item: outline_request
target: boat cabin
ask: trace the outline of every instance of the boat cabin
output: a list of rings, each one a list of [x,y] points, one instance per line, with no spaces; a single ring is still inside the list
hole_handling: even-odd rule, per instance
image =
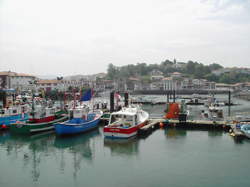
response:
[[[245,131],[249,131],[250,133],[250,124],[246,124],[248,125],[244,125],[240,128]]]
[[[55,114],[55,108],[45,108],[40,105],[38,106],[36,106],[35,109],[34,114],[34,118],[37,119],[48,117],[56,115]]]
[[[86,119],[87,117],[89,112],[89,108],[85,107],[87,108],[79,108],[81,107],[70,110],[70,116],[71,120],[73,118],[81,118]]]
[[[25,105],[17,105],[19,106],[15,106],[8,108],[4,108],[0,109],[0,117],[11,116],[12,116],[28,112],[28,107]]]
[[[113,114],[115,115],[111,115],[110,121],[110,125],[115,126],[125,127],[125,128],[127,127],[128,128],[135,125],[137,120],[135,119],[137,119],[137,115],[125,115]]]
[[[122,110],[111,114],[109,122],[109,125],[112,126],[116,127],[127,128],[137,125],[140,120],[141,117],[140,112],[139,112],[136,110],[131,110],[131,108],[128,112],[128,110]]]

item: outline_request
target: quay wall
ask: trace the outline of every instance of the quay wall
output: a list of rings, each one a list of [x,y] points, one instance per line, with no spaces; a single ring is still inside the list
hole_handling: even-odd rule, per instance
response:
[[[177,90],[176,89],[175,94],[181,95],[185,95],[200,94],[206,95],[211,94],[228,94],[229,91],[227,90]],[[174,91],[172,90],[138,90],[130,92],[132,93],[130,94],[134,95],[162,95],[173,94]]]

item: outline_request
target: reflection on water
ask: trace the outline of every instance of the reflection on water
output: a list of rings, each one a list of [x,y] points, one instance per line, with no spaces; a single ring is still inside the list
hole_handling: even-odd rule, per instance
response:
[[[12,135],[8,132],[1,132],[0,137],[0,145],[1,150],[6,150],[8,156],[12,156],[14,155],[13,159],[22,160],[23,168],[30,168],[31,177],[34,182],[38,181],[41,174],[40,169],[40,163],[48,156],[57,155],[58,153],[57,149],[59,149],[59,155],[60,160],[59,167],[61,171],[64,171],[69,158],[68,154],[70,154],[73,162],[73,175],[75,179],[80,168],[82,160],[89,162],[91,162],[94,156],[93,152],[93,148],[90,144],[91,139],[98,135],[100,136],[99,130],[95,130],[87,133],[69,137],[56,137],[53,131],[49,132],[41,133],[30,136]],[[67,161],[64,161],[66,157]]]
[[[220,130],[208,130],[210,131],[204,130],[190,130],[189,128],[189,130],[181,128],[165,128],[164,131],[165,134],[168,139],[176,139],[185,138],[187,136],[187,132],[199,132],[204,131],[202,132],[207,132],[209,137],[222,137],[225,132],[224,132]]]
[[[99,130],[96,130],[82,134],[79,134],[74,136],[70,136],[62,137],[57,136],[53,145],[57,148],[61,149],[60,154],[60,170],[63,172],[65,169],[66,163],[64,155],[65,151],[67,150],[71,153],[73,162],[73,177],[76,179],[78,171],[80,170],[81,166],[81,162],[84,160],[89,162],[89,163],[93,161],[94,155],[93,149],[90,144],[91,138],[93,138],[99,135],[100,135]]]
[[[165,128],[164,130],[165,134],[168,139],[172,139],[183,138],[187,136],[187,130],[182,129],[170,128]]]
[[[38,181],[38,180],[40,176],[40,164],[42,160],[43,157],[48,154],[51,153],[51,144],[52,146],[54,140],[54,136],[53,132],[46,132],[44,133],[38,134],[31,136],[11,135],[10,134],[9,139],[6,143],[7,149],[10,155],[12,154],[16,155],[16,159],[21,158],[23,159],[23,166],[24,168],[31,167],[31,177],[34,182]]]
[[[125,155],[129,156],[138,154],[139,140],[137,138],[123,139],[111,139],[105,138],[104,141],[104,147],[106,147],[110,149],[111,153],[111,155]]]
[[[250,149],[249,150],[250,140],[245,139],[241,140],[237,140],[222,131],[212,131],[190,130],[175,128],[166,128],[163,130],[157,130],[144,139],[116,140],[104,139],[102,131],[104,127],[100,127],[98,130],[75,136],[67,137],[58,137],[53,133],[44,133],[31,136],[22,136],[12,135],[7,132],[0,132],[0,187],[25,186],[29,187],[58,186],[62,187],[75,186],[107,186],[114,187],[119,186],[123,187],[128,186],[202,186],[208,187],[217,186],[250,186],[248,178],[250,167],[249,161]],[[153,116],[162,115],[165,105],[144,106]],[[249,103],[243,103],[242,105],[231,107],[231,113],[239,112],[249,111]],[[200,112],[200,106],[191,106],[191,112]],[[114,178],[114,172],[118,174]],[[128,181],[124,183],[120,181]]]
[[[221,137],[225,132],[221,130],[212,129],[214,130],[209,130],[208,132],[208,136],[213,137]]]

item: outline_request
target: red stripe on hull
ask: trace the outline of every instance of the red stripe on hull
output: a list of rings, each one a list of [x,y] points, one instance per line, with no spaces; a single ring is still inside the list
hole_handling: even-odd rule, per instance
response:
[[[55,120],[55,116],[48,116],[48,117],[37,119],[29,119],[30,122],[34,123],[38,123],[49,122]]]
[[[130,128],[124,128],[112,127],[108,126],[104,127],[104,134],[105,132],[114,133],[129,134],[133,133],[137,131],[144,126],[145,126],[146,122],[144,122],[142,123]]]

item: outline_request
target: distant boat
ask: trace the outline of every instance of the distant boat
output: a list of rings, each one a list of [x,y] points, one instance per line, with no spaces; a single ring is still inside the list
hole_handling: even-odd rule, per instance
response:
[[[11,123],[14,123],[18,121],[24,121],[28,120],[29,116],[28,115],[28,106],[26,105],[17,105],[19,106],[15,106],[7,108],[0,109],[0,129],[3,128],[7,128],[9,127]]]
[[[241,125],[241,130],[245,135],[246,137],[250,138],[250,124],[243,124],[245,125]]]
[[[68,117],[65,112],[66,111],[59,111],[55,112],[55,108],[51,108],[51,107],[44,108],[41,106],[37,106],[35,110],[33,112],[32,116],[28,121],[24,122],[18,121],[10,125],[10,131],[13,133],[24,134],[28,134],[40,132],[44,131],[53,130],[54,128],[53,123],[56,123],[64,121],[68,119]]]
[[[204,101],[201,101],[197,98],[193,99],[191,99],[185,104],[188,105],[204,105]]]
[[[204,110],[201,111],[201,115],[202,119],[206,120],[219,121],[220,121],[224,119],[223,111],[221,107],[216,106],[212,105],[213,106],[209,106],[208,109]]]
[[[56,134],[61,135],[69,135],[87,132],[98,127],[98,123],[99,123],[103,113],[100,109],[95,111],[90,109],[91,107],[89,103],[87,104],[81,105],[76,107],[76,101],[74,98],[74,105],[73,109],[70,110],[70,119],[65,122],[61,123],[58,123],[54,124],[55,128]],[[93,90],[89,88],[82,96],[80,100],[80,102],[90,101],[92,99],[93,95]]]
[[[76,108],[71,110],[71,114],[72,112],[73,114],[72,118],[62,123],[58,123],[54,124],[55,128],[56,134],[61,135],[69,135],[86,132],[96,128],[97,127],[102,115],[102,111],[97,111],[91,112],[87,111],[89,110],[88,108],[78,107]]]
[[[247,115],[249,114],[243,115],[244,114],[240,114],[236,115],[234,120],[238,122],[250,122],[250,116]]]
[[[216,112],[222,109],[220,107],[215,105],[212,105],[208,107],[209,111],[212,112]]]
[[[138,130],[146,124],[148,120],[149,116],[149,114],[145,111],[138,107],[126,107],[121,109],[121,110],[117,112],[113,112],[110,117],[109,123],[108,125],[104,127],[104,136],[107,138],[129,138],[134,136],[137,135]]]

